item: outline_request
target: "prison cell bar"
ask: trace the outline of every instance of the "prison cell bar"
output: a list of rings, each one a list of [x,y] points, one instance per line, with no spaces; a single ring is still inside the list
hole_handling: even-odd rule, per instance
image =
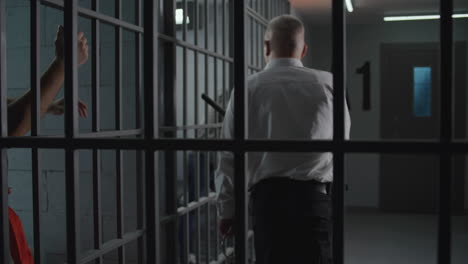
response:
[[[379,142],[367,141],[346,141],[342,144],[338,144],[332,141],[295,141],[279,140],[275,141],[253,140],[245,140],[244,146],[236,145],[234,140],[206,140],[184,139],[155,139],[149,140],[121,138],[122,139],[110,138],[77,138],[73,140],[57,137],[11,137],[7,139],[0,139],[0,146],[3,148],[27,148],[60,149],[68,148],[77,150],[94,149],[111,149],[134,150],[142,150],[151,149],[155,151],[182,151],[186,150],[197,151],[230,151],[240,149],[242,146],[246,152],[258,151],[263,152],[310,152],[312,148],[316,152],[327,152],[340,151],[354,153],[411,153],[418,154],[430,153],[437,154],[441,152],[450,152],[454,154],[468,153],[468,142],[455,142],[447,143],[420,141],[421,142],[398,141]]]
[[[254,54],[254,50],[255,42],[254,38],[250,38],[250,46],[248,50],[249,53],[248,54],[250,58],[249,62],[252,67],[256,67],[255,63],[254,65],[255,60],[254,59],[255,55]],[[254,19],[251,17],[246,20],[249,21],[250,31],[249,33],[252,35],[253,35],[254,27]]]
[[[199,104],[197,99],[199,94],[199,72],[198,68],[199,64],[199,56],[198,52],[194,51],[194,78],[195,110],[194,114],[195,124],[199,124]],[[196,263],[201,263],[201,257],[200,259],[201,251],[201,215],[200,208],[197,208],[195,214],[196,227],[195,234],[197,240],[195,252],[196,254]],[[194,0],[194,45],[197,46],[199,45],[199,0]],[[200,193],[200,179],[201,175],[199,163],[200,163],[200,153],[196,151],[196,163],[195,161],[196,169],[195,167],[196,173],[195,177],[196,179],[196,187],[195,199],[199,200],[201,196]],[[195,129],[194,134],[197,139],[199,138],[199,133],[198,129]]]
[[[95,132],[83,133],[79,134],[76,138],[102,138],[121,137],[140,136],[144,133],[144,129],[138,128],[139,129],[118,130],[111,130],[109,131],[100,129],[100,131]]]
[[[205,28],[204,41],[205,49],[210,51],[209,42],[209,0],[204,0],[204,30]],[[205,250],[207,255],[208,260],[211,254],[211,249],[209,244],[210,234],[209,230],[210,216],[210,209],[208,206],[206,209],[206,228],[204,236],[206,237],[208,244],[207,242],[205,246]],[[204,83],[205,87],[204,88],[204,93],[209,95],[209,84],[210,86],[209,77],[209,57],[207,53],[204,61],[205,65]],[[205,126],[209,123],[208,107],[205,103]],[[205,167],[209,169],[209,157],[208,154],[205,163]],[[205,129],[205,138],[209,138],[210,129]],[[231,61],[234,62],[234,59]],[[216,54],[215,52],[212,53]],[[215,58],[217,57],[212,57]]]
[[[334,263],[339,264],[344,263],[344,180],[344,151],[341,147],[345,141],[345,106],[346,63],[345,29],[346,27],[344,0],[333,0],[332,4],[333,34],[333,77],[334,89],[333,114],[333,141],[338,147],[333,152],[333,171],[334,179],[332,195],[333,205],[333,245]]]
[[[0,206],[0,261],[7,264],[10,260],[9,249],[9,231],[8,208],[8,186],[7,163],[7,151],[5,147],[0,145],[0,192],[1,197]],[[4,138],[8,137],[7,110],[7,98],[6,75],[6,0],[0,0],[0,137],[0,141]]]
[[[229,25],[231,20],[225,21],[230,18],[229,14],[231,13],[226,11],[230,8],[226,8],[226,6],[229,2],[229,0],[223,0],[222,9],[222,29],[223,27],[222,34],[222,47],[223,45],[222,52],[223,54],[227,54],[229,52],[228,56],[232,56],[232,53],[227,49],[226,45],[232,46],[232,44],[230,45],[227,43],[232,43],[227,40],[227,36],[228,37],[232,36],[225,33],[227,32],[231,32]],[[226,109],[228,97],[229,97],[232,85],[229,79],[227,79],[231,74],[226,74],[226,70],[232,68],[230,63],[223,61],[223,68],[222,66],[223,74],[223,86],[228,88],[223,90],[223,100],[222,105],[224,109]],[[218,256],[220,251],[220,237],[219,230],[216,225],[216,230],[214,237],[215,239],[215,255]],[[217,224],[219,220],[218,214],[216,212],[216,224]],[[221,116],[224,118],[224,115]],[[228,27],[225,26],[228,25]],[[215,121],[218,122],[218,120]]]
[[[65,41],[64,53],[65,75],[65,138],[72,140],[78,133],[77,101],[78,103],[77,60],[77,21],[78,17],[77,10],[77,0],[65,1],[64,8],[64,26],[66,29],[64,33]],[[66,207],[67,262],[70,264],[78,264],[80,259],[80,248],[79,193],[79,172],[77,171],[78,161],[78,154],[76,150],[69,147],[65,149],[65,156],[66,192]]]
[[[122,107],[122,39],[122,27],[115,27],[115,69],[114,67],[115,74],[115,129],[120,132],[123,128]],[[125,233],[124,195],[123,155],[122,150],[117,149],[115,152],[116,164],[116,196],[117,238],[122,239]],[[122,20],[122,0],[115,0],[115,16],[118,20]],[[123,246],[118,248],[118,263],[121,264],[125,263],[126,253],[124,244]]]
[[[31,112],[31,136],[38,136],[40,132],[41,104],[40,100],[41,96],[40,71],[40,17],[40,0],[32,0],[30,9],[31,47],[31,62],[30,66],[31,76],[31,89],[32,93]],[[34,250],[34,262],[38,264],[42,263],[41,232],[41,203],[40,205],[41,197],[41,179],[40,152],[38,148],[32,148],[31,154],[32,162],[32,190],[33,197],[32,201],[33,205],[33,226],[34,242],[33,246]]]
[[[187,126],[187,75],[188,71],[187,54],[187,47],[182,47],[182,120],[183,126]],[[189,263],[190,249],[190,242],[191,238],[190,229],[190,215],[188,214],[181,218],[184,220],[184,232],[183,230],[184,238],[184,261]],[[188,205],[189,201],[190,203],[189,176],[188,171],[185,166],[182,170],[184,181],[183,187],[184,195],[184,204]],[[182,40],[187,43],[187,16],[188,18],[187,0],[182,0],[183,19],[182,20]],[[182,161],[184,165],[187,164],[187,152],[183,151],[182,153]],[[182,133],[183,138],[187,138],[187,130],[183,130]]]
[[[226,38],[226,31],[230,29],[226,27],[226,0],[222,0],[222,54],[226,54],[227,51],[226,46],[227,43]],[[226,67],[227,63],[224,61],[222,61],[223,79],[223,86],[225,87],[229,87],[229,82],[227,82],[226,75]],[[223,100],[222,104],[223,108],[226,108],[227,98],[229,90],[229,88],[227,89],[223,89]]]
[[[101,71],[100,66],[100,21],[94,18],[92,21],[92,68],[92,131],[95,133],[99,133],[101,129],[100,122],[100,92],[101,84],[100,75]],[[102,200],[101,191],[102,184],[101,177],[101,151],[98,149],[93,149],[93,163],[92,167],[93,175],[93,239],[93,246],[94,250],[100,250],[103,242],[102,226],[101,221]],[[99,12],[100,0],[92,0],[92,9],[97,13]],[[99,264],[103,262],[102,256],[96,258],[95,263]]]
[[[176,43],[171,41],[164,41],[163,47],[165,67],[164,76],[164,86],[159,90],[163,92],[164,101],[163,107],[164,109],[164,126],[176,126],[176,87],[177,83],[176,52]],[[177,172],[176,153],[173,151],[165,151],[164,155],[165,163],[164,169],[166,186],[165,187],[166,213],[172,214],[176,212],[177,208],[177,176]],[[165,261],[169,263],[176,263],[179,250],[177,240],[178,242],[178,220],[166,225],[167,229],[165,241],[165,245],[168,257]],[[176,10],[176,3],[172,0],[163,0],[163,32],[170,40],[176,40],[176,24],[174,14]],[[172,131],[166,131],[164,134],[165,137],[173,137],[177,134]]]
[[[135,31],[135,59],[136,85],[135,89],[136,93],[135,97],[136,113],[136,127],[140,129],[143,125],[142,118],[143,93],[142,76],[143,78],[141,65],[142,63],[142,34]],[[145,187],[143,166],[144,164],[144,151],[136,151],[136,160],[137,164],[136,168],[137,188],[137,230],[145,230],[145,223],[144,219],[145,215],[144,210]],[[138,240],[138,264],[146,264],[146,259],[144,238],[142,235]],[[142,0],[137,0],[135,3],[135,14],[136,22],[141,28],[142,24]],[[143,133],[137,137],[141,138],[144,134]]]
[[[440,78],[441,96],[440,100],[441,108],[440,133],[440,142],[445,143],[451,143],[453,134],[453,122],[452,118],[453,110],[453,44],[453,0],[440,0],[440,12],[441,16],[440,25],[440,50],[441,48],[440,59],[441,63],[440,68],[441,80]],[[451,231],[452,198],[451,194],[453,173],[452,162],[452,154],[449,152],[442,152],[440,155],[439,190],[438,215],[438,264],[451,263]]]
[[[218,19],[219,21],[218,14],[218,2],[219,1],[215,0],[213,1],[214,11],[214,15],[213,13],[214,19],[213,18],[214,24],[214,36],[213,40],[214,44],[214,51],[215,53],[219,53],[218,44]],[[213,70],[214,78],[213,82],[214,84],[214,95],[215,101],[219,101],[218,94],[218,70],[219,72],[218,65],[218,59],[214,58],[214,72]],[[217,122],[218,118],[218,113],[214,111],[214,117],[215,121],[213,122]],[[214,132],[215,138],[219,138],[218,136],[217,130],[214,130]]]
[[[146,187],[145,191],[146,199],[145,203],[146,207],[146,244],[147,262],[159,264],[161,259],[160,244],[160,224],[159,193],[159,177],[158,156],[153,149],[147,147],[153,139],[159,137],[159,133],[158,106],[159,102],[158,93],[158,33],[158,7],[159,1],[155,0],[146,0],[144,6],[144,27],[146,31],[144,42],[144,96],[145,130],[145,142],[147,146],[145,154],[145,159]]]
[[[234,178],[235,194],[235,214],[236,218],[235,225],[235,255],[236,263],[241,264],[247,263],[247,231],[248,227],[247,210],[247,183],[245,177],[245,149],[242,148],[245,143],[246,129],[246,124],[245,120],[246,112],[246,95],[245,91],[246,85],[246,71],[247,67],[245,49],[246,45],[245,40],[245,24],[246,20],[245,9],[245,0],[240,1],[235,1],[233,13],[234,21],[234,63],[234,104],[234,142],[241,147],[241,149],[234,149],[234,174],[237,176]]]

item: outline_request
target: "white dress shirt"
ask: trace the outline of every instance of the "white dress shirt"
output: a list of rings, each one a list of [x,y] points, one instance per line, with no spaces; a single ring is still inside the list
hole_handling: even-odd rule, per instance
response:
[[[270,61],[262,72],[253,75],[248,78],[248,139],[277,140],[331,140],[333,136],[333,78],[331,73],[305,68],[300,60],[294,59],[275,59]],[[296,180],[315,180],[319,182],[331,182],[333,178],[332,153],[283,153],[257,152],[247,154],[247,173],[249,187],[267,178],[274,177],[285,177]],[[218,211],[222,219],[231,219],[234,215],[234,205],[233,154],[229,152],[220,152],[219,157],[219,162],[216,174],[216,186],[218,194]],[[233,97],[232,96],[226,111],[221,137],[229,139],[234,137]],[[350,123],[350,116],[346,106],[345,120],[345,137],[349,139]]]

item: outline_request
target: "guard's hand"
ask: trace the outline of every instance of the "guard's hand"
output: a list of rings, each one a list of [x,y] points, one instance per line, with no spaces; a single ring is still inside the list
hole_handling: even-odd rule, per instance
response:
[[[47,113],[55,115],[63,115],[65,111],[64,105],[64,98],[62,98],[52,103],[54,104],[51,104],[47,112]],[[88,113],[87,106],[83,101],[79,100],[78,105],[78,109],[80,117],[86,118],[88,117]]]
[[[219,229],[222,236],[227,236],[229,237],[233,235],[234,233],[234,223],[233,219],[221,219],[219,225]]]
[[[78,41],[78,47],[77,45],[78,54],[78,58],[77,56],[78,61],[78,65],[81,65],[85,63],[88,59],[88,50],[87,39],[84,34],[83,32],[79,32],[77,37]],[[64,28],[63,26],[59,26],[56,37],[55,42],[56,52],[55,50],[56,55],[56,58],[62,61],[63,61],[64,57]]]

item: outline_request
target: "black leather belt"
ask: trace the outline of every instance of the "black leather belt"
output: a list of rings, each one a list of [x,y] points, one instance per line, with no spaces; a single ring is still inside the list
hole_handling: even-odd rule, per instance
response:
[[[273,177],[262,180],[253,186],[251,188],[249,191],[255,191],[255,189],[260,188],[264,185],[274,185],[283,186],[286,188],[291,187],[296,190],[301,189],[318,192],[324,194],[328,194],[329,183],[323,183],[313,180],[305,180],[307,181],[296,180],[284,177]]]

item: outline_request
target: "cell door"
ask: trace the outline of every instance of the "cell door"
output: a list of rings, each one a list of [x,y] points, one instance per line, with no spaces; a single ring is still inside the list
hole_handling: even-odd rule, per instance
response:
[[[435,44],[413,43],[415,44],[383,44],[381,50],[381,71],[382,75],[381,108],[381,137],[385,140],[392,140],[433,141],[438,140],[440,128],[440,109],[439,100],[440,96],[439,55],[439,46]],[[380,201],[380,207],[385,211],[419,213],[435,213],[437,205],[437,193],[439,165],[439,159],[435,156],[422,156],[383,154],[381,158]],[[465,92],[459,89],[455,93],[455,104],[458,108],[454,130],[456,135],[464,137],[465,131],[464,102]],[[456,175],[463,175],[463,169],[462,160],[454,160]],[[455,195],[456,207],[462,206],[463,194],[456,190]],[[464,43],[457,43],[456,53],[461,56],[464,51]],[[456,74],[455,82],[462,81],[460,74]],[[464,181],[456,178],[455,182]],[[454,87],[463,87],[461,84]]]

